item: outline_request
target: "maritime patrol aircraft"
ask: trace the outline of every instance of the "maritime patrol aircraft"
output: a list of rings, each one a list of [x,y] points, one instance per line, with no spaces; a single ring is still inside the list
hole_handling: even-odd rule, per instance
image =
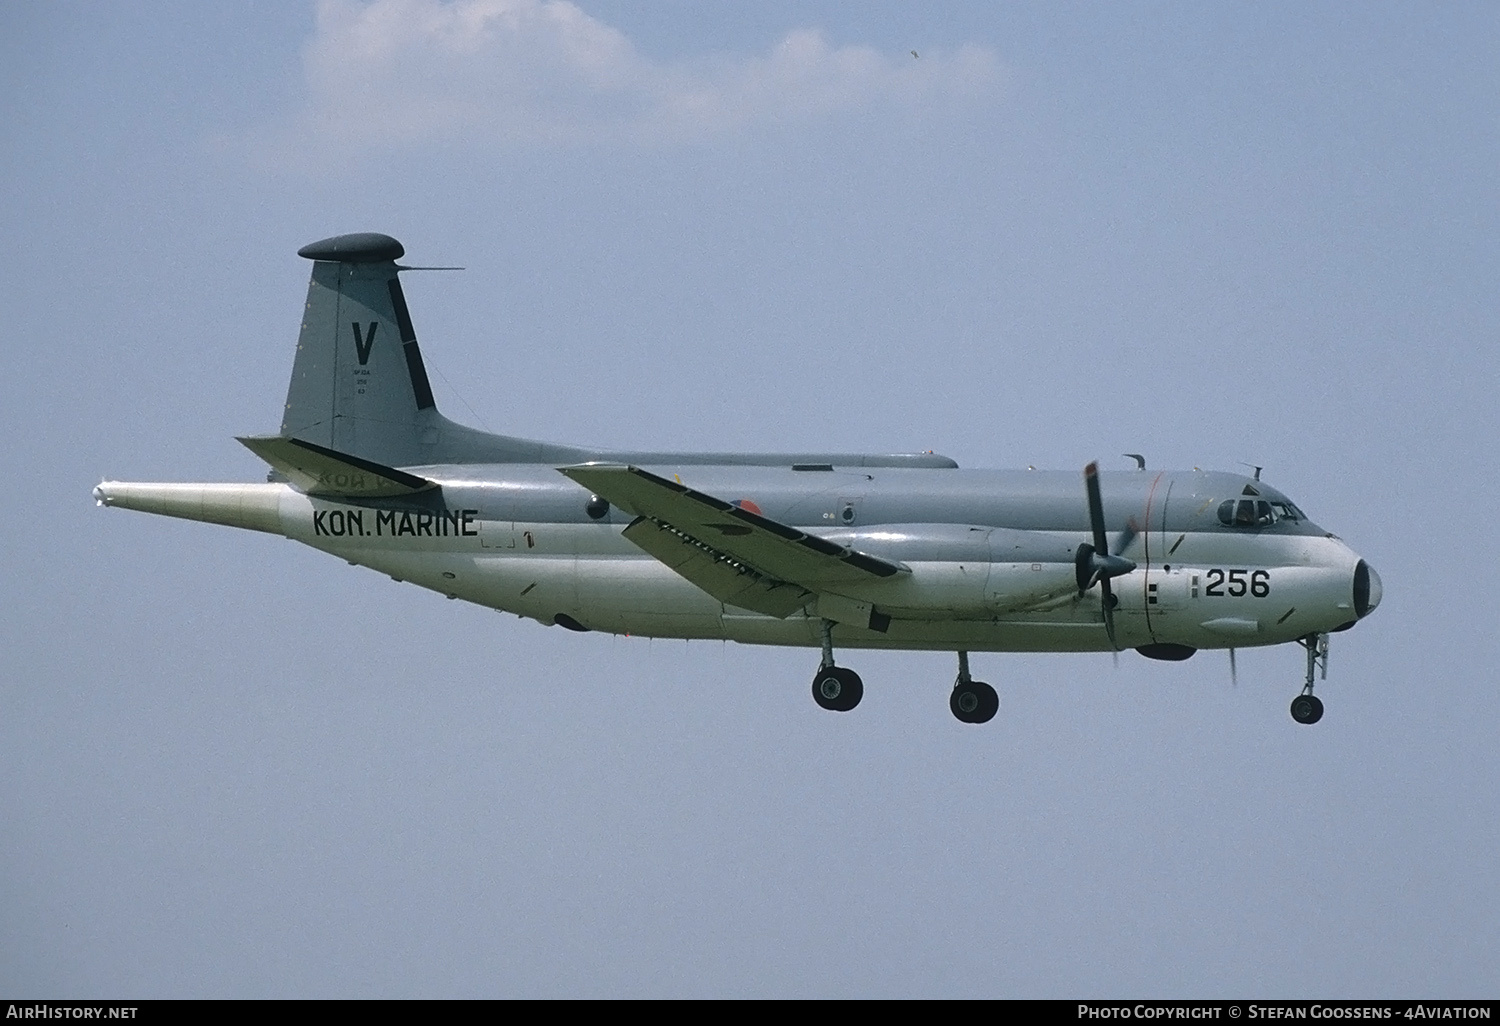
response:
[[[577,447],[482,432],[453,422],[438,412],[399,277],[405,248],[389,235],[361,233],[315,241],[298,252],[314,263],[280,433],[238,439],[272,468],[265,483],[101,483],[93,492],[101,504],[277,534],[433,591],[571,630],[820,648],[811,694],[823,709],[846,712],[858,706],[864,691],[860,675],[835,661],[835,650],[889,648],[951,651],[959,661],[949,708],[962,723],[986,723],[1000,706],[995,689],[970,675],[970,652],[1137,652],[1151,659],[1183,660],[1198,651],[1296,643],[1306,649],[1306,676],[1290,715],[1304,725],[1322,718],[1314,675],[1326,678],[1329,634],[1348,629],[1375,610],[1383,593],[1378,573],[1338,538],[1312,522],[1288,497],[1255,476],[1226,473],[1135,470],[1073,473],[965,469],[936,453],[762,453],[618,451]]]

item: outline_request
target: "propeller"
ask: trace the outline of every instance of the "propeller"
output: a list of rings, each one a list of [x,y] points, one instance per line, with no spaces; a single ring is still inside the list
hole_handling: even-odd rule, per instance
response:
[[[1135,562],[1117,555],[1111,555],[1106,534],[1098,474],[1097,462],[1091,462],[1084,471],[1093,543],[1080,545],[1075,556],[1076,578],[1080,597],[1096,583],[1100,586],[1103,613],[1107,634],[1115,651],[1120,651],[1114,628],[1113,614],[1117,601],[1113,595],[1109,582],[1111,578],[1128,574],[1136,568]],[[1120,537],[1117,551],[1122,550],[1133,540],[1138,530],[1132,520]]]

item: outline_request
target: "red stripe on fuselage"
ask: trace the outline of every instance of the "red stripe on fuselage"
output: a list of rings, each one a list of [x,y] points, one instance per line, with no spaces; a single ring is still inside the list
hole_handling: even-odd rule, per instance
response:
[[[1140,533],[1143,540],[1145,572],[1142,583],[1142,605],[1146,615],[1146,625],[1150,636],[1155,637],[1150,603],[1149,580],[1151,573],[1150,535],[1151,527],[1151,517],[1155,492],[1165,472],[1158,472],[1148,492],[1144,522],[1141,526]]]

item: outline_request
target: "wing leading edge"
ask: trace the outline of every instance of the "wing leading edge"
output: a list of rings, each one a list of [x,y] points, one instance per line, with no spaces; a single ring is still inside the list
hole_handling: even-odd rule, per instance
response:
[[[637,518],[622,532],[630,541],[721,602],[782,618],[839,588],[911,573],[907,566],[844,547],[633,466],[588,464],[558,469],[562,473]]]

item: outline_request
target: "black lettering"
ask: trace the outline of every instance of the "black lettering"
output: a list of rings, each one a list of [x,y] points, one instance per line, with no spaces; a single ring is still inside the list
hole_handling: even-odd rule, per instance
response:
[[[1227,596],[1232,597],[1244,597],[1247,593],[1256,598],[1264,598],[1270,595],[1270,572],[1266,570],[1258,570],[1210,568],[1205,571],[1208,578],[1208,584],[1204,594],[1215,597],[1225,597],[1226,593],[1224,589],[1227,580]]]
[[[378,322],[370,322],[368,336],[361,338],[360,326],[358,322],[350,322],[354,332],[358,361],[362,367],[367,363],[378,326]]]
[[[1222,587],[1225,579],[1225,572],[1221,569],[1214,568],[1206,571],[1209,581],[1205,593],[1208,596],[1223,597]]]
[[[376,535],[380,536],[388,533],[392,535],[396,534],[396,525],[394,511],[378,510],[376,514]]]
[[[453,535],[456,536],[460,534],[461,530],[460,525],[460,515],[458,511],[444,511],[443,516],[443,536]]]
[[[334,510],[329,512],[328,517],[328,531],[330,535],[342,537],[346,532],[345,518],[343,510]]]
[[[313,521],[315,536],[322,536],[329,534],[324,520],[327,511],[323,510],[318,510],[314,512]]]
[[[402,511],[397,534],[403,536],[415,536],[415,532],[410,512]]]
[[[433,522],[433,514],[425,513],[418,513],[416,517],[416,534],[426,536],[433,536],[432,526]]]
[[[346,527],[349,534],[353,535],[357,533],[361,537],[365,536],[365,531],[363,523],[363,510],[355,511],[350,510],[345,512],[346,523]]]
[[[464,509],[460,511],[461,517],[461,529],[463,535],[473,537],[479,534],[477,528],[473,526],[473,520],[477,515],[479,511],[476,509]]]

